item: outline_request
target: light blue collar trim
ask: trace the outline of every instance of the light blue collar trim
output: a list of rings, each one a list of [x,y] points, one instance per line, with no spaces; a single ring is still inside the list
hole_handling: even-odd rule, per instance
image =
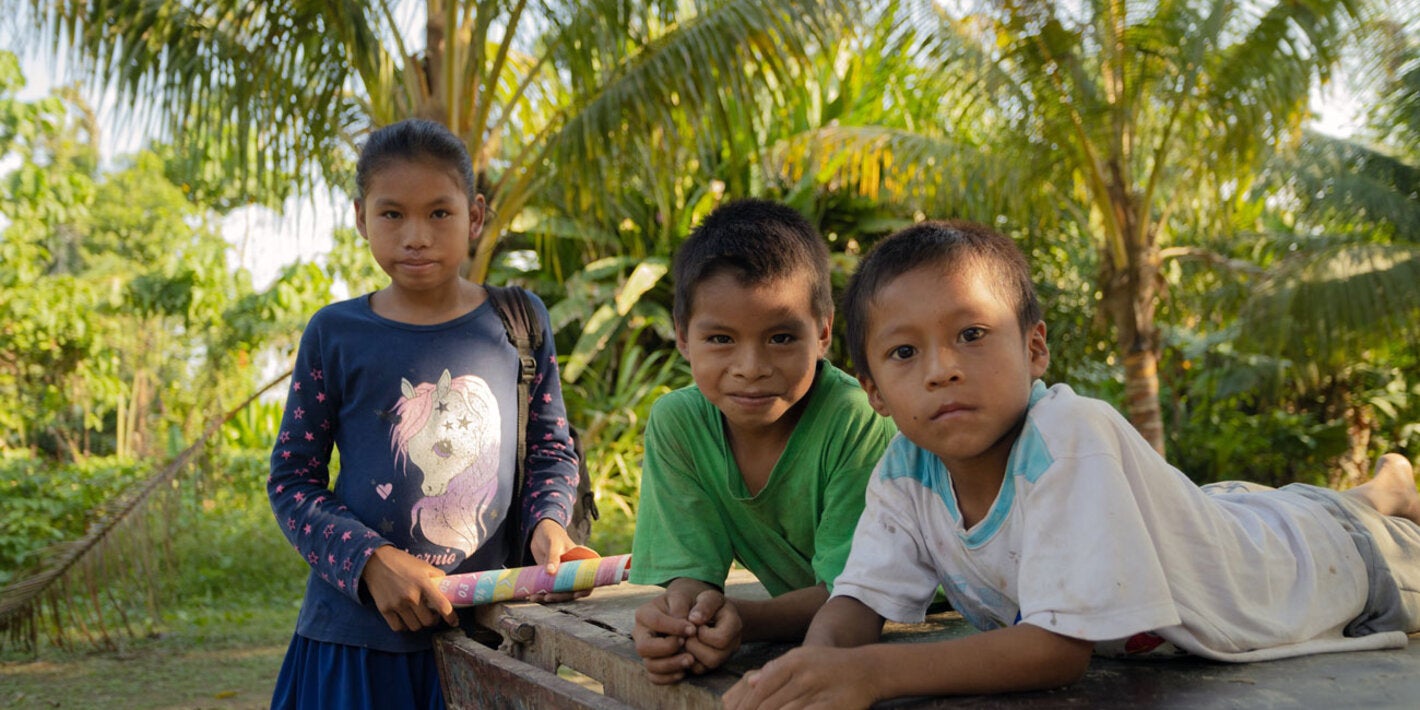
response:
[[[1049,393],[1049,389],[1042,380],[1037,379],[1033,382],[1029,398],[1028,408],[1032,408],[1043,398]]]
[[[969,549],[976,549],[988,542],[1001,528],[1013,506],[1016,491],[1015,478],[1022,475],[1033,484],[1053,461],[1037,427],[1028,416],[1024,429],[1011,451],[1000,490],[986,517],[970,530],[957,533]],[[899,433],[891,443],[885,455],[882,475],[885,480],[907,477],[933,492],[942,502],[953,520],[960,527],[962,518],[951,483],[950,473],[937,456],[913,444]],[[1032,385],[1028,406],[1033,407],[1050,392],[1042,380],[1035,380]]]

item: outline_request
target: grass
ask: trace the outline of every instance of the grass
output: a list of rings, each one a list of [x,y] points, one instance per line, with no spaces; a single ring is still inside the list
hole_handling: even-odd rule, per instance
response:
[[[186,620],[174,618],[159,635],[123,641],[120,650],[100,652],[45,647],[33,659],[0,661],[0,706],[11,708],[63,708],[75,710],[121,708],[181,709],[214,708],[251,709],[268,707],[275,680],[294,626],[297,608],[294,603],[282,608],[257,607],[198,613],[183,609]]]

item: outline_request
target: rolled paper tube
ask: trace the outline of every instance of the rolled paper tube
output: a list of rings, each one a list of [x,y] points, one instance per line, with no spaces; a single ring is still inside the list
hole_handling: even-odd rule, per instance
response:
[[[556,575],[548,575],[542,566],[533,566],[483,571],[449,575],[439,580],[439,588],[455,607],[467,606],[527,598],[540,592],[563,593],[587,590],[597,587],[617,584],[626,580],[629,572],[631,554],[614,556],[583,559],[562,562]]]

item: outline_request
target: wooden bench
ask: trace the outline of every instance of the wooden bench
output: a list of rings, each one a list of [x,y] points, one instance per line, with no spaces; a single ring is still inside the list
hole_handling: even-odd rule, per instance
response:
[[[441,633],[436,640],[436,655],[450,708],[615,708],[720,708],[720,696],[744,674],[793,647],[785,644],[746,644],[722,670],[669,686],[654,685],[646,678],[631,639],[635,609],[662,590],[655,587],[625,584],[596,590],[590,597],[565,604],[546,605],[512,602],[465,609],[462,628]],[[1095,658],[1082,682],[1063,689],[1009,695],[897,700],[881,707],[943,708],[952,707],[1083,707],[1090,708],[1181,707],[1298,708],[1322,707],[1420,708],[1420,637],[1404,650],[1319,655],[1264,663],[1233,665],[1194,659],[1123,661]],[[922,625],[887,624],[885,639],[898,644],[973,634],[959,615],[950,612],[932,616]],[[737,571],[725,585],[731,596],[764,598],[764,591],[751,575]],[[592,680],[579,683],[557,673],[564,667]]]

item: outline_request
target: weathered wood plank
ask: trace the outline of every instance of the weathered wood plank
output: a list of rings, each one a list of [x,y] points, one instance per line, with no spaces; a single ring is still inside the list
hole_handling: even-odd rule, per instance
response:
[[[1143,661],[1093,660],[1082,682],[1052,691],[987,696],[901,699],[878,707],[945,708],[1049,708],[1220,707],[1243,708],[1318,707],[1420,708],[1420,642],[1416,635],[1406,650],[1334,654],[1241,665],[1216,663],[1194,658]],[[510,603],[477,608],[477,624],[522,642],[507,644],[511,663],[550,674],[565,665],[603,683],[607,701],[639,708],[720,708],[719,697],[746,671],[759,667],[793,647],[789,644],[746,644],[721,671],[671,686],[656,686],[647,679],[631,640],[635,609],[661,591],[657,588],[625,584],[598,590],[585,600],[553,605]],[[899,643],[933,641],[976,633],[959,615],[950,612],[931,616],[923,625],[887,624],[884,640]],[[751,576],[739,572],[726,585],[732,596],[766,596]],[[579,707],[559,702],[551,707]]]
[[[447,705],[454,710],[482,710],[558,708],[573,710],[627,710],[628,706],[564,679],[555,674],[519,661],[455,632],[440,635],[436,640],[436,656]]]
[[[733,677],[714,676],[668,686],[654,685],[645,673],[628,635],[608,630],[560,609],[532,604],[504,604],[490,606],[478,615],[479,624],[508,630],[513,634],[532,629],[525,642],[509,644],[508,654],[528,664],[551,672],[564,665],[602,683],[604,695],[638,707],[709,709],[721,707],[719,697],[734,681]]]

